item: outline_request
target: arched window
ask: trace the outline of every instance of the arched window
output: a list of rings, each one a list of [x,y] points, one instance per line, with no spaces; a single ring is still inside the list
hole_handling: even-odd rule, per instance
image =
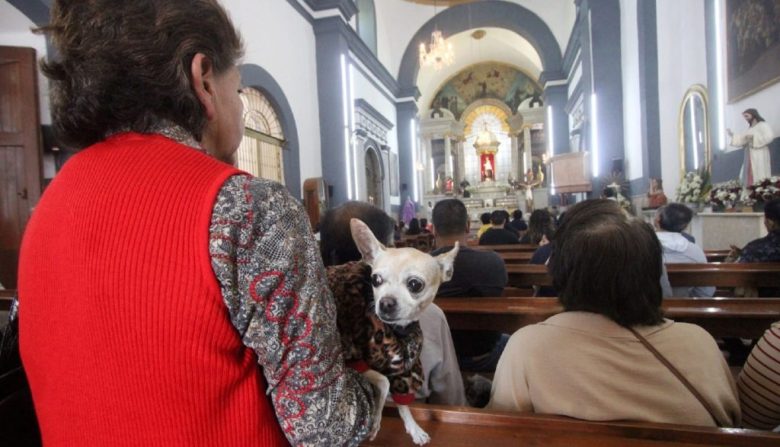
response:
[[[284,137],[281,125],[277,114],[270,102],[260,91],[250,88],[245,88],[240,96],[244,106],[244,123],[245,129],[244,136],[237,152],[237,167],[256,176],[276,181],[284,185],[283,153]]]
[[[357,20],[357,32],[361,39],[376,56],[377,52],[377,37],[376,20],[374,0],[357,0],[356,4],[358,9]]]

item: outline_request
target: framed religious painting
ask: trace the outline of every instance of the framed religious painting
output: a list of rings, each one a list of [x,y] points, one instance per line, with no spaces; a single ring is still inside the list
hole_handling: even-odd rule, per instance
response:
[[[728,102],[732,103],[764,88],[780,80],[780,0],[726,0],[725,23],[727,47]]]

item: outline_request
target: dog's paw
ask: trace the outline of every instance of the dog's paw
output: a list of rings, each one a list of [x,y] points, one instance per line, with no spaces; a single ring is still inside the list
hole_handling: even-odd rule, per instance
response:
[[[412,428],[409,433],[412,438],[414,443],[418,445],[422,445],[427,444],[430,440],[430,436],[423,430],[418,426]]]

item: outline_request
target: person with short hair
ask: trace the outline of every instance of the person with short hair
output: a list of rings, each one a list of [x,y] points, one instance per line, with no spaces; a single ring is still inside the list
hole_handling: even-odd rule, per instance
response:
[[[518,209],[512,212],[512,219],[509,224],[514,228],[514,230],[520,234],[524,233],[528,228],[527,224],[523,218],[523,214],[521,210]]]
[[[409,222],[408,227],[405,234],[410,236],[414,235],[418,235],[422,233],[420,222],[417,218],[412,218]]]
[[[479,245],[492,245],[515,244],[519,244],[520,242],[516,233],[505,228],[507,213],[505,210],[496,210],[491,213],[491,228],[485,231],[479,239]]]
[[[437,299],[445,299],[449,297],[500,297],[508,280],[504,261],[496,252],[472,249],[466,244],[469,234],[469,222],[467,209],[459,199],[445,199],[437,203],[432,214],[433,231],[438,248],[431,253],[435,256],[450,251],[457,241],[461,244],[454,263],[454,272],[451,280],[441,284],[437,294]],[[508,336],[496,331],[475,331],[453,330],[452,333],[461,369],[469,371],[493,371],[502,351]]]
[[[584,201],[571,207],[552,242],[554,246],[548,267],[564,311],[540,323],[524,327],[512,335],[498,364],[488,407],[495,410],[530,411],[596,421],[626,420],[706,426],[739,426],[741,415],[733,378],[715,340],[703,329],[692,324],[678,323],[663,318],[660,279],[662,271],[662,248],[651,226],[624,213],[616,202],[603,199]],[[640,340],[640,335],[688,380],[713,410],[712,416],[694,395]]]
[[[683,204],[677,203],[671,203],[657,209],[654,221],[657,236],[663,248],[663,259],[665,264],[684,263],[707,263],[706,255],[702,249],[687,239],[682,233],[688,225],[693,216],[692,210]],[[715,287],[708,287],[697,286],[693,287],[673,287],[672,292],[674,297],[711,297],[715,292]]]
[[[336,311],[314,237],[303,207],[282,185],[245,174],[230,164],[243,136],[240,61],[243,49],[241,39],[225,10],[214,0],[53,1],[50,24],[42,28],[57,50],[58,57],[42,65],[51,85],[53,125],[61,143],[78,150],[47,187],[26,228],[19,263],[20,352],[32,393],[43,446],[117,445],[258,446],[307,445],[359,445],[369,433],[377,391],[359,374],[345,368],[335,321]]]
[[[491,213],[485,212],[480,215],[481,226],[478,230],[477,234],[477,238],[480,238],[487,230],[491,228]]]
[[[371,267],[360,261],[362,257],[352,236],[350,228],[350,219],[355,218],[364,222],[379,241],[388,246],[392,246],[393,219],[382,210],[366,202],[350,201],[327,211],[322,220],[322,241],[321,248],[323,260],[327,267],[328,281],[332,284],[338,284],[339,289],[365,293],[361,300],[367,304],[373,301],[372,289],[362,279],[371,277]],[[431,404],[454,405],[466,405],[464,387],[450,330],[444,312],[432,302],[421,314],[419,324],[423,337],[420,361],[424,378],[421,388],[417,391],[416,398]],[[415,333],[408,326],[395,331],[391,325],[384,323],[389,329],[384,336],[401,346],[414,342],[405,338]],[[354,299],[354,296],[336,297],[345,300]],[[343,328],[354,335],[355,328]],[[342,336],[342,344],[349,338]]]
[[[767,230],[767,235],[761,238],[752,241],[745,246],[740,252],[738,262],[743,263],[766,262],[780,262],[780,199],[775,199],[765,204],[764,213],[764,224]],[[758,288],[759,297],[775,297],[780,296],[780,288]]]

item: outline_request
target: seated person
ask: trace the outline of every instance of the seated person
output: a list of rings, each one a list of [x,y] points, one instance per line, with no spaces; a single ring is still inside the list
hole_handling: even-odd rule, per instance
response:
[[[352,237],[349,223],[351,218],[358,218],[368,225],[374,235],[380,242],[392,246],[394,221],[380,209],[367,203],[352,201],[327,211],[321,222],[321,251],[323,260],[328,269],[329,280],[345,272],[349,272],[345,277],[334,278],[345,283],[354,278],[362,278],[370,276],[370,267],[362,263],[354,262],[362,258]],[[423,336],[421,359],[424,380],[416,398],[430,403],[448,405],[466,405],[464,388],[449,328],[443,311],[434,304],[430,304],[423,312],[419,322]],[[334,269],[333,266],[348,264],[352,263],[354,268],[342,269]],[[366,291],[371,294],[372,289],[367,286]],[[358,288],[345,286],[346,290]]]
[[[552,234],[555,230],[555,222],[550,212],[544,209],[533,210],[529,220],[528,230],[520,241],[521,244],[539,245],[542,239],[545,234]]]
[[[746,428],[769,430],[775,430],[780,424],[780,349],[780,322],[775,322],[765,333],[753,349],[739,375],[737,382],[742,413],[742,425]]]
[[[780,199],[775,199],[765,204],[765,216],[764,223],[768,233],[765,237],[754,240],[747,244],[741,251],[739,257],[738,262],[743,263],[768,262],[780,262]],[[780,288],[758,288],[759,297],[776,297],[780,296]]]
[[[408,228],[405,234],[410,236],[414,235],[418,235],[422,233],[420,222],[417,218],[412,218],[409,223]]]
[[[442,284],[437,292],[437,299],[446,299],[446,297],[500,297],[508,280],[505,264],[496,252],[470,249],[466,244],[469,233],[469,222],[467,209],[463,203],[456,199],[446,199],[437,203],[433,211],[432,220],[437,249],[430,254],[435,256],[450,250],[456,242],[460,242],[460,248],[454,263],[454,273],[451,280]],[[461,369],[468,371],[493,371],[509,336],[496,331],[475,331],[453,330],[452,334]]]
[[[659,208],[656,212],[654,222],[658,238],[663,248],[663,260],[665,264],[682,263],[706,263],[707,259],[702,249],[684,237],[681,233],[692,219],[693,213],[687,206],[677,203],[672,203]],[[715,292],[715,287],[673,287],[672,292],[674,297],[711,297]]]
[[[512,227],[520,234],[524,233],[528,228],[527,224],[523,218],[523,214],[521,210],[518,209],[512,212],[512,221],[508,224]]]
[[[516,244],[520,243],[517,234],[504,228],[506,221],[506,211],[502,210],[496,210],[491,213],[491,227],[480,236],[479,241],[479,245],[493,245]]]
[[[613,200],[588,200],[572,206],[553,240],[553,253],[548,265],[564,311],[540,323],[524,327],[512,335],[498,364],[488,407],[495,410],[530,411],[596,421],[624,420],[708,426],[739,426],[740,412],[734,380],[714,339],[699,326],[663,319],[661,305],[662,249],[651,227],[640,220],[627,216]],[[690,382],[712,412],[639,340],[641,336]],[[566,253],[565,259],[556,254]]]
[[[491,222],[491,213],[486,212],[480,215],[480,220],[482,224],[477,233],[477,238],[480,238],[486,231],[492,227]]]
[[[421,218],[419,221],[421,233],[424,234],[428,234],[430,233],[428,220],[425,218]]]

